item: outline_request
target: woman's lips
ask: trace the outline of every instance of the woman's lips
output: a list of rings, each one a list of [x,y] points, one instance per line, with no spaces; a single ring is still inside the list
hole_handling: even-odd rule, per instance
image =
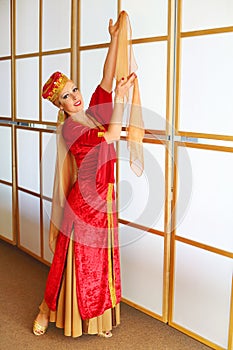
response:
[[[79,100],[73,105],[78,106],[82,105],[81,104],[81,100]]]

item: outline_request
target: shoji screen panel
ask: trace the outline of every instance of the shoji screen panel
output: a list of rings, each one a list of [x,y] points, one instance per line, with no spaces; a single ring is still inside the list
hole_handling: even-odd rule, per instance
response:
[[[173,213],[173,227],[171,253],[170,315],[169,324],[194,337],[215,349],[232,349],[232,319],[233,291],[232,278],[233,272],[232,199],[233,150],[232,95],[231,82],[233,77],[232,60],[233,18],[231,1],[200,1],[187,0],[178,2],[177,61],[175,131],[174,139],[175,159]],[[180,191],[180,183],[186,183],[187,192]]]
[[[0,161],[1,165],[0,170],[0,237],[5,240],[11,243],[15,243],[16,237],[14,230],[13,214],[15,214],[14,203],[14,191],[13,187],[14,180],[12,168],[14,163],[13,158],[13,127],[7,123],[12,119],[12,104],[11,81],[12,77],[11,70],[11,53],[12,49],[11,32],[11,13],[12,9],[10,0],[0,1],[0,30],[1,34],[0,47],[0,76],[1,78],[0,91]]]
[[[0,66],[1,78],[0,93],[1,97],[0,110],[0,119],[5,118],[3,119],[9,118],[10,120],[12,111],[11,110],[11,59],[10,61],[11,53],[11,2],[10,0],[0,1],[0,32],[2,33],[1,37],[0,46]]]
[[[37,256],[40,256],[41,250],[40,225],[40,138],[39,131],[32,130],[27,128],[16,128],[16,135],[17,159],[17,175],[18,197],[18,205],[19,211],[18,215],[19,229],[19,246],[31,252]]]
[[[0,90],[1,97],[0,110],[0,119],[11,119],[12,114],[11,91],[11,61],[8,59],[4,60],[0,60],[1,81]]]
[[[0,57],[9,56],[11,55],[11,20],[10,22],[11,14],[11,0],[0,1],[0,32],[5,34],[1,36],[0,53]]]
[[[1,165],[0,172],[0,237],[8,241],[13,242],[15,241],[15,237],[13,233],[13,222],[12,217],[13,211],[13,190],[12,167],[13,166],[12,159],[12,126],[5,126],[0,124],[0,161]]]
[[[164,246],[164,237],[159,235],[152,234],[148,232],[126,225],[120,225],[121,266],[122,276],[122,292],[125,299],[137,308],[162,320],[163,310],[163,284]]]
[[[17,119],[25,120],[38,121],[39,119],[39,102],[38,98],[39,94],[39,61],[38,57],[19,59],[16,60],[16,107]]]
[[[175,233],[173,237],[173,261],[174,267],[171,288],[172,295],[171,324],[214,347],[227,349],[230,330],[230,321],[232,316],[230,312],[232,285],[233,256],[232,213],[232,206],[231,201],[232,195],[233,153],[231,148],[217,147],[210,148],[210,146],[179,143],[176,147],[176,165],[175,208],[176,212]],[[187,182],[191,190],[189,202],[187,202],[186,193],[180,194],[179,185],[180,181]],[[192,170],[192,178],[189,173],[189,166]],[[187,204],[186,209],[183,204],[185,200]]]
[[[122,286],[124,299],[129,303],[134,305],[157,318],[163,320],[164,272],[164,239],[165,235],[164,223],[165,217],[164,213],[165,203],[165,170],[166,146],[158,141],[154,144],[150,143],[144,143],[144,157],[145,167],[143,175],[139,178],[130,169],[127,145],[125,141],[121,141],[119,148],[119,157],[118,188],[119,199],[120,237],[122,269]]]
[[[233,94],[232,90],[233,72],[232,66],[233,56],[233,31],[228,33],[209,34],[183,38],[181,46],[181,82],[180,119],[179,130],[183,131],[207,134],[233,135],[233,120],[232,115],[233,109],[232,104]],[[197,80],[197,72],[199,76],[199,80]]]
[[[42,201],[42,207],[43,229],[43,240],[42,238],[43,246],[43,256],[45,260],[51,262],[52,258],[52,254],[49,248],[48,241],[49,243],[49,232],[51,209],[51,201],[53,189],[53,183],[55,167],[56,159],[56,136],[55,132],[42,132],[41,138],[42,148],[41,167],[41,171],[42,183],[41,181],[42,189],[41,193]]]
[[[74,68],[77,63],[72,61],[77,44],[71,45],[73,37],[72,22],[77,20],[77,3],[71,0],[47,1],[38,0],[34,1],[24,0],[14,0],[12,4],[12,27],[15,33],[11,64],[13,68],[14,80],[13,98],[14,104],[14,118],[17,123],[15,135],[16,155],[17,200],[18,206],[18,229],[19,233],[18,244],[21,248],[34,256],[38,259],[47,263],[51,262],[52,256],[48,246],[48,235],[54,172],[56,156],[55,135],[57,116],[57,109],[47,101],[42,101],[41,90],[43,84],[53,72],[59,70],[70,76],[74,73]]]
[[[39,20],[40,16],[39,9],[40,0],[29,1],[31,0],[15,0],[16,30],[16,54],[18,55],[23,54],[34,53],[39,51]]]
[[[167,195],[170,190],[168,176],[170,156],[169,149],[169,128],[170,114],[169,110],[170,98],[168,93],[171,80],[171,65],[170,54],[172,33],[170,25],[172,20],[171,11],[173,2],[163,1],[145,1],[142,6],[141,2],[129,1],[121,1],[121,7],[128,12],[132,21],[132,29],[133,47],[138,67],[137,74],[139,78],[141,96],[142,110],[146,132],[144,143],[144,155],[145,167],[143,175],[139,178],[131,171],[129,164],[129,154],[126,141],[123,136],[119,146],[118,193],[118,203],[120,228],[123,300],[128,303],[161,320],[166,321],[167,317],[167,289],[168,257],[169,233],[166,226],[168,219],[167,212]]]
[[[160,143],[153,144],[147,143],[144,144],[144,164],[145,168],[141,177],[137,177],[130,168],[129,161],[129,156],[126,142],[122,141],[119,150],[119,215],[120,219],[131,222],[149,229],[153,229],[164,233],[164,210],[165,194],[164,190],[165,186],[165,158],[166,146]]]

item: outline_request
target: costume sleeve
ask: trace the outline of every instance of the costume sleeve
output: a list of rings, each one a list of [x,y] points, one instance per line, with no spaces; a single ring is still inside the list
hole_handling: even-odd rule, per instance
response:
[[[112,98],[112,92],[110,92],[110,93],[105,90],[99,85],[98,85],[96,89],[91,98],[89,106],[87,113],[94,117],[97,121],[103,125],[107,125],[111,122],[110,121],[112,114],[113,109]]]

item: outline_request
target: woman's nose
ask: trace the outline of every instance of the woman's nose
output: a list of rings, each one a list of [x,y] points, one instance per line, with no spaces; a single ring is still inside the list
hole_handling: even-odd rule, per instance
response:
[[[74,100],[77,99],[77,92],[72,92],[72,97]]]

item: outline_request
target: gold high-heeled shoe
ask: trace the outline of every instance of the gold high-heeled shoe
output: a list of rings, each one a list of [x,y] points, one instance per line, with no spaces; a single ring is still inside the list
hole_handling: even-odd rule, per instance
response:
[[[38,336],[43,335],[44,335],[47,330],[48,326],[42,326],[38,323],[39,322],[35,320],[33,324],[33,331],[34,335]]]
[[[111,331],[108,331],[104,332],[98,333],[98,336],[106,338],[108,338],[112,337],[112,332]]]

